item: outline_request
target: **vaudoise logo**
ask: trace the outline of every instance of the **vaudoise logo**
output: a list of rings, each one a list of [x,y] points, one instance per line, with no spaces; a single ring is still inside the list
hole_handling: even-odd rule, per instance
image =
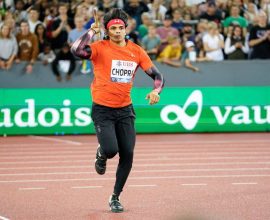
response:
[[[203,102],[203,98],[202,94],[200,90],[194,90],[189,96],[183,106],[183,107],[177,106],[179,105],[173,105],[175,104],[165,106],[161,111],[160,115],[163,122],[172,125],[172,124],[181,123],[185,129],[190,130],[194,129],[200,117],[202,110]],[[195,104],[196,104],[197,108],[197,110],[195,114],[191,116],[186,113],[187,110],[189,106]],[[172,113],[175,117],[169,117]]]

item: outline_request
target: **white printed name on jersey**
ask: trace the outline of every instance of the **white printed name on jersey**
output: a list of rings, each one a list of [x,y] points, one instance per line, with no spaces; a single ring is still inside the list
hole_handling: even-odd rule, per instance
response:
[[[132,61],[114,60],[112,60],[111,71],[111,81],[116,82],[126,83],[130,83],[132,80],[132,78],[137,66],[137,63]]]

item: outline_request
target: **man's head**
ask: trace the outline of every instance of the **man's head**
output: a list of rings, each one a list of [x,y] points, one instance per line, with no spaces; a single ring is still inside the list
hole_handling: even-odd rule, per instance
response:
[[[173,17],[171,15],[167,14],[167,16],[166,14],[163,22],[163,26],[169,28],[167,27],[171,27],[173,21]]]
[[[104,26],[106,30],[108,36],[112,41],[119,42],[123,41],[125,38],[126,33],[126,29],[128,22],[128,16],[122,9],[117,8],[113,9],[104,15]]]
[[[22,35],[28,35],[30,31],[29,27],[29,23],[25,20],[23,20],[22,22],[21,20],[20,27]]]

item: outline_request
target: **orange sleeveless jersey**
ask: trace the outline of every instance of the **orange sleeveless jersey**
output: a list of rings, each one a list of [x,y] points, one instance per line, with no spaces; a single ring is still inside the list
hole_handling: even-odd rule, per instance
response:
[[[123,107],[131,104],[131,98],[130,93],[137,68],[140,67],[145,71],[154,65],[146,53],[141,47],[130,41],[129,40],[125,47],[120,47],[112,43],[108,40],[103,40],[101,41],[95,42],[90,45],[92,52],[90,59],[91,59],[94,69],[94,78],[91,87],[92,98],[95,103],[106,106],[116,108]]]

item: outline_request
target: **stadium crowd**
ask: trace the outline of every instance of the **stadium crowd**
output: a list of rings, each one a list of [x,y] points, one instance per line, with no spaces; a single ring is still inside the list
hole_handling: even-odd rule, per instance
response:
[[[61,76],[59,72],[59,68],[67,73],[67,80],[69,80],[75,68],[76,60],[69,50],[70,45],[89,28],[94,21],[93,9],[97,9],[97,15],[101,26],[104,13],[115,7],[122,8],[130,15],[127,30],[127,38],[142,46],[153,60],[176,67],[184,66],[195,71],[199,70],[193,63],[204,61],[221,61],[225,59],[270,59],[270,0],[81,0],[65,0],[59,1],[51,0],[0,0],[0,68],[8,70],[12,67],[13,63],[26,62],[25,72],[31,73],[34,64],[38,59],[45,65],[50,64],[57,80],[61,81]],[[82,72],[87,73],[90,67],[88,61],[82,61]],[[95,36],[94,40],[102,39],[106,34],[102,26],[103,31],[99,36]]]

